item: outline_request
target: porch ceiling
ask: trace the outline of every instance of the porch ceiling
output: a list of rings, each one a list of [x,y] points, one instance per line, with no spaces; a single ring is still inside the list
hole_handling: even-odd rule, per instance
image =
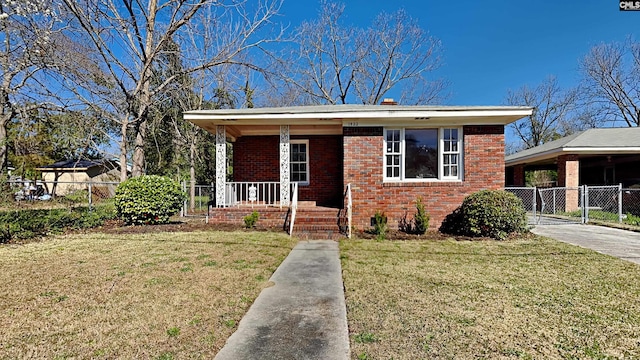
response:
[[[276,135],[280,134],[280,125],[255,125],[251,126],[241,125],[226,125],[225,128],[228,136],[229,136],[233,139],[243,136],[253,136]],[[342,125],[301,125],[299,126],[292,126],[289,131],[290,135],[342,135]],[[206,129],[209,131],[214,131],[212,130]]]

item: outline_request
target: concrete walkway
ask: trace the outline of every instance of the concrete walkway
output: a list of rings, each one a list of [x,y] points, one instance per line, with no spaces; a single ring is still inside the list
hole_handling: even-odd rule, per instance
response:
[[[601,253],[613,256],[636,263],[640,264],[640,233],[602,226],[590,225],[585,225],[574,223],[563,223],[565,224],[543,225],[538,225],[531,230],[533,233],[544,236],[575,245],[594,250]]]
[[[269,280],[276,284],[263,290],[239,324],[238,328],[214,359],[220,360],[263,359],[349,359],[350,355],[346,313],[338,243],[330,240],[313,240],[298,243]]]

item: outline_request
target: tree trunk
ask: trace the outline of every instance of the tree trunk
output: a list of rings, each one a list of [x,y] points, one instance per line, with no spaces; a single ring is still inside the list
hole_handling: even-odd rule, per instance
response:
[[[127,165],[127,144],[128,114],[123,120],[121,126],[121,140],[119,145],[120,151],[120,182],[126,181],[128,176]]]
[[[3,173],[7,172],[8,166],[7,154],[8,148],[7,144],[8,142],[7,126],[11,117],[10,113],[3,112],[0,116],[0,164],[2,172]]]
[[[146,130],[147,124],[145,120],[140,120],[136,127],[136,135],[134,145],[134,151],[132,161],[132,177],[136,177],[140,176],[144,174],[144,164],[145,160],[144,153],[144,147],[146,139]]]

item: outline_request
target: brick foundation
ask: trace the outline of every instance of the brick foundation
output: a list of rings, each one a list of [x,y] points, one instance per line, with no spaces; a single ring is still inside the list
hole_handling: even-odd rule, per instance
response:
[[[284,208],[282,209],[275,207],[241,207],[239,208],[211,208],[209,212],[209,221],[213,223],[220,223],[240,225],[244,224],[244,217],[251,214],[254,210],[258,212],[260,216],[256,225],[269,228],[283,228],[287,219],[288,209]]]

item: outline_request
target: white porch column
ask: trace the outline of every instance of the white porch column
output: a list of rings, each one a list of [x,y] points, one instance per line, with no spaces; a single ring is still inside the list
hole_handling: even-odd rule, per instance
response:
[[[216,186],[215,190],[216,200],[216,206],[221,207],[225,205],[225,192],[226,174],[227,170],[226,165],[226,131],[224,125],[217,125],[216,128]]]
[[[280,125],[280,149],[279,153],[280,157],[280,200],[282,206],[290,206],[290,134],[288,125]]]

